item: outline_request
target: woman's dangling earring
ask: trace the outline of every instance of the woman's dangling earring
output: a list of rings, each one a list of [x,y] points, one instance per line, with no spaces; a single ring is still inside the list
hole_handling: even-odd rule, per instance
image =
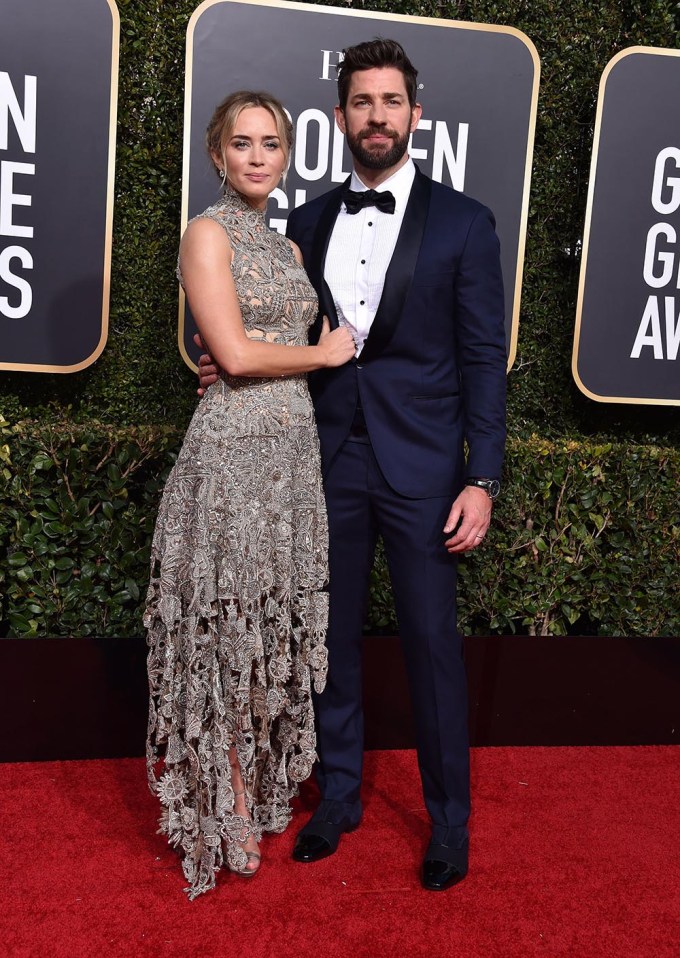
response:
[[[217,171],[221,178],[221,183],[220,185],[222,189],[224,188],[226,180],[226,169],[224,170],[217,167]]]

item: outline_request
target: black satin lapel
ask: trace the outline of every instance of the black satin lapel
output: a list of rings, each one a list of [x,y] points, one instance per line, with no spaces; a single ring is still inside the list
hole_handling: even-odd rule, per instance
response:
[[[335,328],[339,325],[338,317],[332,294],[324,278],[324,266],[329,243],[333,228],[340,208],[342,194],[349,182],[349,179],[338,189],[331,193],[318,221],[314,235],[310,276],[319,296],[319,310],[322,315],[328,316],[331,328]]]
[[[387,271],[382,297],[368,336],[358,359],[367,360],[379,354],[388,344],[400,319],[404,304],[410,289],[423,237],[430,202],[431,180],[416,169],[416,173],[394,252]]]

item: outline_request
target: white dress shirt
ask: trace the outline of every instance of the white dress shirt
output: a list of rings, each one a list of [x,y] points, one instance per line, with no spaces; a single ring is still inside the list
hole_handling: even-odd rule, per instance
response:
[[[358,356],[368,335],[382,295],[386,273],[392,257],[415,175],[414,162],[409,158],[403,166],[377,187],[377,192],[389,190],[395,196],[395,211],[392,215],[381,211],[374,207],[366,207],[354,214],[349,214],[343,203],[338,214],[329,243],[325,263],[324,276],[332,294],[340,323],[349,327],[356,341]],[[353,170],[349,189],[360,192],[368,189]]]

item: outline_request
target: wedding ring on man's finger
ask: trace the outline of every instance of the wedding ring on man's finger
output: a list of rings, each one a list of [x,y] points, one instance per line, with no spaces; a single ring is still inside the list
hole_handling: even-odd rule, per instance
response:
[[[476,538],[479,539],[483,539],[484,537],[484,535],[476,535]]]

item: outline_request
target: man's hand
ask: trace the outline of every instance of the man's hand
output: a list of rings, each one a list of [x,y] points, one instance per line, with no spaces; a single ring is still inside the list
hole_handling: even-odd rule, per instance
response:
[[[207,353],[203,353],[199,358],[198,365],[199,387],[197,391],[199,396],[203,396],[207,388],[219,379],[220,370],[211,356]],[[192,339],[198,348],[204,349],[206,348],[200,336],[197,332]]]
[[[443,543],[449,553],[461,553],[469,551],[477,547],[483,542],[490,523],[492,508],[492,502],[485,490],[475,486],[465,486],[453,504],[443,531],[446,535],[452,533],[460,521],[460,526],[455,533]]]

